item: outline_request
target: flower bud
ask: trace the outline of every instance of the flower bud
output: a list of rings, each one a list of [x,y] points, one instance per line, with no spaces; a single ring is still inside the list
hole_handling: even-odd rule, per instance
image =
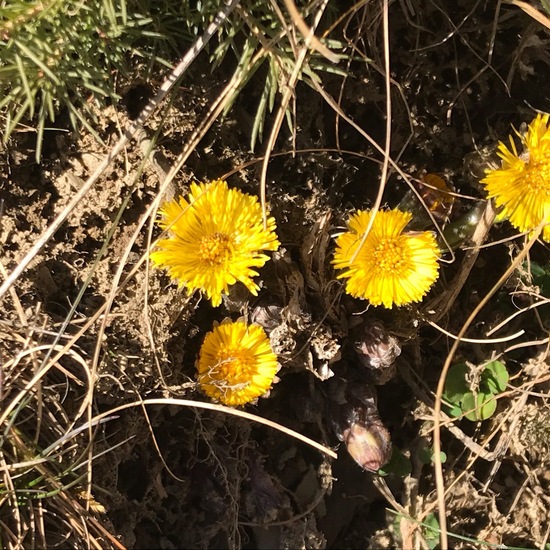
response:
[[[427,211],[429,211],[432,215],[439,223],[443,223],[447,221],[451,213],[455,199],[453,194],[454,190],[452,186],[440,175],[432,173],[427,173],[419,179],[412,179],[411,183],[416,190],[409,189],[404,195],[398,206],[399,209],[413,214],[413,219],[408,227],[415,230],[422,230],[431,227],[433,223]]]
[[[376,392],[373,387],[365,383],[359,383],[348,382],[345,394],[346,402],[341,404],[332,403],[332,422],[335,433],[339,440],[345,442],[347,451],[358,464],[366,470],[374,472],[388,462],[391,456],[391,442],[390,435],[380,419],[376,403]]]
[[[382,423],[379,418],[375,419],[371,418],[369,423],[364,424],[360,423],[352,423],[342,434],[348,452],[352,457],[363,469],[374,472],[378,471],[381,467],[389,461],[392,451],[390,434]]]
[[[387,333],[381,322],[374,321],[367,324],[363,329],[359,340],[354,343],[354,347],[362,364],[366,366],[370,371],[376,384],[382,385],[391,379],[395,374],[395,359],[401,354],[401,348],[397,339]]]

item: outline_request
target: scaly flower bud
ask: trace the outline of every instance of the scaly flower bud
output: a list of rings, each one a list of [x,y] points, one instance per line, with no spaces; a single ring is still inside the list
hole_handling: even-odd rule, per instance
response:
[[[364,383],[348,383],[345,393],[346,402],[342,404],[332,403],[332,421],[335,432],[339,440],[345,442],[347,451],[358,464],[366,470],[375,472],[390,460],[392,449],[390,435],[380,419],[376,403],[376,393],[374,388]]]
[[[401,348],[397,339],[387,333],[381,322],[374,321],[367,324],[364,328],[359,339],[354,344],[354,348],[357,353],[362,364],[366,366],[370,371],[376,384],[381,385],[390,380],[395,374],[395,359],[401,354]]]

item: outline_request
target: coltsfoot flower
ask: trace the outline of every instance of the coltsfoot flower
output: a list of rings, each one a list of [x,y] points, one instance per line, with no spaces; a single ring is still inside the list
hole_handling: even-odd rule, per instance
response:
[[[221,304],[223,294],[227,294],[230,286],[239,281],[245,285],[252,294],[256,295],[259,287],[251,278],[259,274],[254,268],[261,268],[270,258],[261,252],[278,250],[279,244],[275,231],[276,227],[274,218],[268,215],[267,226],[264,230],[261,206],[257,198],[235,189],[229,189],[226,181],[218,180],[209,183],[191,184],[187,200],[183,197],[165,203],[160,209],[161,219],[158,224],[171,232],[170,236],[158,242],[158,250],[151,253],[151,260],[155,266],[165,268],[171,277],[177,281],[180,288],[185,286],[189,291],[202,290],[215,307]]]
[[[234,322],[225,321],[207,334],[201,348],[197,365],[198,371],[198,383],[205,394],[217,401],[229,406],[238,406],[251,402],[265,393],[270,389],[279,368],[276,355],[272,350],[269,339],[263,328],[257,325],[248,325],[241,321]]]
[[[344,270],[337,277],[346,279],[346,292],[355,297],[367,299],[375,306],[380,305],[390,308],[421,300],[438,277],[438,256],[439,252],[434,235],[430,232],[403,232],[412,217],[410,213],[397,210],[377,212],[371,229],[360,251],[352,262],[371,219],[372,211],[359,211],[351,217],[348,223],[348,231],[337,238],[337,248],[332,262],[336,268]]]
[[[550,114],[538,115],[530,124],[525,135],[519,135],[524,149],[519,155],[514,140],[510,135],[510,149],[504,142],[499,142],[498,155],[502,160],[501,168],[486,170],[486,176],[481,181],[486,187],[489,198],[494,198],[497,206],[503,208],[501,217],[509,219],[513,226],[522,231],[531,231],[542,223],[550,223],[550,131],[549,122]],[[550,242],[550,226],[546,225],[543,231],[543,237],[545,241]]]

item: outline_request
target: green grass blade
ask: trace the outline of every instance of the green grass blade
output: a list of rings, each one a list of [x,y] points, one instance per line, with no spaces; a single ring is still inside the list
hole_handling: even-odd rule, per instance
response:
[[[60,86],[61,83],[57,76],[25,45],[19,40],[14,40],[14,44],[31,60],[49,77],[56,86]]]

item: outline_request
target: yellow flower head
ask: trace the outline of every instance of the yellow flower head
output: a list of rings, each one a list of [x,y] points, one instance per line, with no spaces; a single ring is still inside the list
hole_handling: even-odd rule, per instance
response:
[[[337,277],[346,279],[346,292],[355,297],[368,299],[374,306],[383,305],[388,308],[420,301],[438,277],[438,249],[434,235],[430,232],[402,232],[413,216],[409,213],[396,210],[377,212],[371,229],[359,253],[352,262],[373,214],[369,211],[359,211],[351,217],[348,223],[348,231],[339,236],[333,262],[336,268],[345,270]]]
[[[259,288],[251,278],[259,274],[254,268],[262,267],[270,257],[260,252],[266,250],[277,250],[279,243],[275,230],[275,220],[269,216],[264,230],[261,206],[257,198],[235,189],[229,189],[225,181],[218,180],[209,183],[191,184],[187,200],[183,197],[165,203],[160,210],[161,218],[159,225],[164,229],[169,229],[172,235],[158,242],[159,249],[151,254],[151,260],[158,267],[166,268],[170,276],[178,281],[179,287],[186,287],[189,291],[202,290],[215,307],[221,304],[222,294],[228,294],[228,287],[240,280],[255,296]]]
[[[489,198],[494,198],[497,206],[503,207],[502,218],[508,218],[512,224],[521,231],[531,231],[543,222],[550,223],[550,137],[549,114],[543,115],[539,114],[530,124],[525,136],[520,136],[523,147],[523,152],[518,154],[514,140],[510,135],[510,149],[503,143],[499,141],[498,154],[502,161],[502,168],[488,170],[485,177],[481,181],[486,187]],[[550,226],[546,226],[543,231],[543,239],[550,242]]]
[[[263,328],[256,325],[248,325],[241,321],[234,322],[226,321],[207,334],[201,348],[198,363],[198,382],[204,392],[210,397],[228,406],[238,406],[251,402],[269,390],[278,370],[277,356],[273,352],[268,338]]]

